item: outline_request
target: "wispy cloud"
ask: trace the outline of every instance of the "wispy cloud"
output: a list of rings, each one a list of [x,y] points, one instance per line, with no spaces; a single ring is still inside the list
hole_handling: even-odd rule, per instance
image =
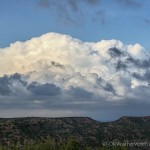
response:
[[[117,0],[119,3],[127,7],[136,8],[140,8],[142,5],[139,0]]]
[[[106,22],[106,12],[104,10],[100,10],[96,12],[93,18],[93,21],[99,21],[103,24],[107,23]]]
[[[83,6],[89,6],[86,8],[91,9],[90,6],[95,7],[100,6],[100,0],[82,0],[84,1],[76,0],[64,0],[60,1],[50,0],[39,0],[37,4],[40,8],[45,9],[56,12],[56,19],[59,23],[62,22],[65,24],[69,24],[78,25],[84,24],[84,22],[83,21],[87,19],[85,19],[86,17],[88,12],[86,11],[85,13]],[[95,11],[91,17],[90,19],[90,15],[89,16],[90,20],[91,19],[93,18],[96,20],[101,20],[102,23],[104,23],[105,18],[104,11],[102,12],[98,11]],[[82,19],[79,19],[80,18]]]
[[[144,21],[146,24],[150,25],[150,19],[145,18]]]

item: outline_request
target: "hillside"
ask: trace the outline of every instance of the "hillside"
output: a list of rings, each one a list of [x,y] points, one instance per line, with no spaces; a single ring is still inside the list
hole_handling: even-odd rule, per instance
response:
[[[18,118],[4,119],[0,119],[0,145],[5,145],[10,146],[14,144],[20,143],[22,145],[31,140],[35,141],[39,140],[43,140],[49,136],[53,138],[58,142],[65,142],[69,137],[73,137],[83,146],[89,146],[96,147],[101,146],[103,142],[117,141],[124,142],[124,141],[133,142],[137,141],[140,142],[150,141],[150,116],[146,117],[123,117],[115,121],[111,122],[99,122],[87,117],[79,117],[57,118],[40,118],[36,117],[26,118]]]

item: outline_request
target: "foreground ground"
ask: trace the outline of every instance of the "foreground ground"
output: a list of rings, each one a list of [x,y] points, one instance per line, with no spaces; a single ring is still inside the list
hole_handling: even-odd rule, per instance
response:
[[[45,149],[48,144],[52,145],[56,148],[50,148],[54,150],[57,148],[60,149],[70,150],[66,148],[63,148],[71,142],[76,148],[83,149],[94,149],[98,148],[113,149],[135,149],[146,150],[149,148],[150,136],[150,117],[123,117],[113,122],[99,122],[87,117],[72,117],[68,118],[22,118],[4,119],[0,119],[0,145],[4,147],[4,146],[8,147],[12,149],[17,149],[17,147],[21,148],[30,149],[39,149],[45,145]]]

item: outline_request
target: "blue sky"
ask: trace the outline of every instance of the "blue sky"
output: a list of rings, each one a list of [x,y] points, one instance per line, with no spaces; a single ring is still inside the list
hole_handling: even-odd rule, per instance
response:
[[[149,41],[150,37],[150,1],[148,0],[89,0],[64,0],[60,1],[48,0],[2,0],[0,3],[0,47],[5,47],[12,43],[16,41],[24,41],[36,36],[39,36],[45,33],[50,32],[56,32],[70,35],[83,41],[99,41],[103,39],[108,39],[106,40],[115,39],[120,40],[126,44],[132,44],[139,43],[147,49],[150,49]]]

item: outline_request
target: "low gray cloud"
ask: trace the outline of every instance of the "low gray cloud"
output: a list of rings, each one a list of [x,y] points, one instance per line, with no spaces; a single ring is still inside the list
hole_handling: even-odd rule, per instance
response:
[[[10,76],[6,75],[2,77],[0,77],[0,95],[8,95],[6,96],[15,94],[14,92],[14,88],[13,90],[14,86],[14,83],[20,83],[20,86],[21,84],[24,88],[27,84],[27,82],[22,80],[21,77],[21,75],[17,73],[14,74]]]
[[[114,95],[116,95],[116,92],[114,88],[111,84],[107,83],[105,87],[103,88],[107,91],[110,92]]]
[[[116,101],[107,101],[109,97],[94,96],[94,94],[80,87],[71,87],[68,91],[63,94],[60,94],[60,88],[59,88],[52,84],[46,84],[32,83],[28,85],[28,90],[34,94],[28,95],[22,95],[18,96],[14,95],[0,95],[0,117],[19,117],[26,116],[24,117],[31,116],[51,117],[76,116],[87,116],[92,117],[96,119],[104,121],[109,120],[113,120],[118,118],[124,115],[139,115],[149,115],[149,107],[150,103],[147,100],[150,95],[148,94],[149,89],[139,88],[134,91],[137,96],[133,98],[127,96],[121,97]],[[111,84],[107,83],[105,87],[104,87],[106,91],[109,91],[115,95],[116,92]],[[10,80],[9,76],[5,77],[6,82]],[[13,77],[18,79],[19,76],[13,75],[17,77]],[[142,102],[141,100],[142,97]]]
[[[61,100],[55,97],[46,101],[46,103],[40,103],[35,107],[36,104],[34,102],[33,104],[28,102],[30,104],[28,105],[27,106],[27,102],[23,97],[22,100],[24,102],[19,105],[19,100],[17,101],[13,100],[9,98],[6,100],[9,101],[9,107],[7,103],[7,105],[2,104],[2,102],[0,102],[0,117],[29,117],[33,116],[44,117],[59,117],[80,116],[87,116],[102,121],[108,121],[112,120],[117,119],[122,116],[145,116],[150,115],[149,107],[150,103],[142,101],[142,102],[138,99],[134,99],[126,98],[126,100],[124,100],[117,102],[112,101],[108,102],[107,102],[103,99],[96,100],[92,100],[92,102],[86,101],[82,103],[79,101],[75,100],[70,102],[71,101],[64,101],[62,98]],[[13,105],[15,101],[16,105]],[[76,101],[76,103],[73,102]]]
[[[33,93],[35,95],[39,95],[50,96],[59,95],[60,93],[60,88],[55,86],[54,84],[50,84],[48,83],[44,84],[40,84],[36,82],[32,82],[32,83],[28,85],[27,89]]]
[[[84,98],[91,99],[94,94],[92,92],[88,92],[88,91],[80,87],[75,87],[71,86],[68,92],[68,94],[70,94],[75,98],[79,98],[83,99]]]
[[[3,95],[9,95],[11,92],[9,80],[10,79],[6,76],[2,77],[0,77],[0,94]]]
[[[150,85],[150,70],[149,69],[142,75],[139,73],[133,73],[133,77],[139,80],[148,82]]]
[[[22,92],[24,92],[24,91],[25,90],[32,93],[36,96],[40,96],[41,95],[46,96],[50,96],[59,95],[61,91],[61,89],[53,84],[48,83],[42,84],[41,84],[37,82],[28,83],[27,81],[23,80],[21,74],[16,73],[16,74],[8,76],[6,75],[2,77],[0,77],[0,95],[4,95],[8,96],[10,95],[14,96],[16,95],[17,97],[17,92],[23,90]],[[21,89],[19,89],[21,87],[23,88]],[[26,95],[28,95],[27,92]],[[21,93],[22,95],[23,93]],[[18,86],[20,87],[17,87]],[[17,90],[14,90],[15,89]]]
[[[147,70],[145,74],[144,75],[145,79],[150,83],[150,70]]]

